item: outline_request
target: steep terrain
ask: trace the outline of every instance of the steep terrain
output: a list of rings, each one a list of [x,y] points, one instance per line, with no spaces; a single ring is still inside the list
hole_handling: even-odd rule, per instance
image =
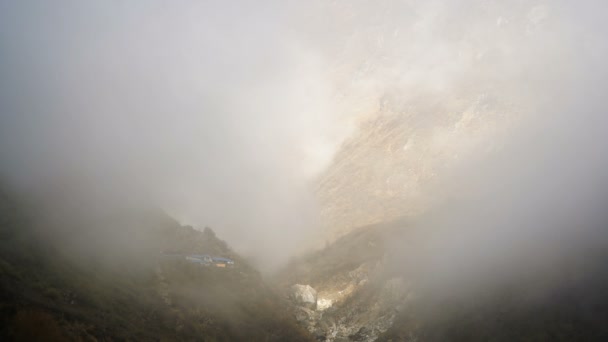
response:
[[[341,147],[328,170],[320,178],[317,194],[321,203],[322,214],[328,233],[328,238],[332,240],[358,227],[395,220],[404,215],[415,216],[422,213],[442,195],[441,183],[451,169],[470,158],[476,152],[476,157],[497,148],[500,143],[500,136],[509,126],[508,119],[515,116],[514,109],[489,94],[470,94],[463,91],[450,99],[437,100],[422,96],[418,99],[411,99],[407,105],[387,96],[381,100],[380,107],[361,123],[357,131]]]
[[[75,222],[76,213],[71,217],[47,213],[3,193],[0,202],[0,311],[1,322],[0,335],[3,340],[33,341],[96,340],[130,340],[263,341],[308,340],[307,334],[285,313],[288,307],[283,299],[270,287],[265,284],[258,272],[237,255],[209,229],[202,232],[181,225],[162,213],[154,211],[132,212],[93,218],[87,217]],[[187,262],[182,258],[163,257],[162,251],[219,255],[232,258],[237,262],[234,268],[205,267]]]
[[[363,227],[342,237],[322,250],[293,261],[278,277],[278,281],[287,292],[291,291],[290,286],[294,284],[306,284],[312,286],[317,292],[317,307],[308,308],[295,303],[293,313],[297,320],[320,341],[373,341],[392,326],[397,314],[404,309],[410,299],[411,293],[408,284],[403,276],[394,272],[390,260],[392,254],[387,252],[391,241],[401,237],[406,232],[407,222],[403,220],[390,223]]]
[[[292,284],[308,284],[317,291],[317,308],[304,307],[299,303],[293,303],[293,317],[319,341],[601,341],[605,341],[608,335],[605,323],[608,316],[608,274],[604,265],[608,257],[605,242],[599,241],[583,253],[562,253],[540,269],[533,266],[511,278],[485,282],[472,279],[468,286],[437,283],[441,275],[428,274],[423,261],[405,257],[415,257],[416,253],[408,254],[407,250],[425,245],[429,236],[422,228],[420,222],[402,219],[389,223],[362,227],[345,235],[324,249],[292,262],[279,277],[279,282],[288,293]]]
[[[523,1],[508,4],[498,1],[467,1],[463,3],[389,0],[380,2],[335,0],[331,1],[312,1],[309,9],[303,11],[300,29],[304,36],[317,44],[328,62],[328,76],[331,81],[337,115],[350,130],[330,165],[319,178],[316,194],[320,202],[322,221],[328,239],[332,241],[358,227],[391,221],[403,216],[415,216],[427,210],[442,195],[444,178],[449,178],[450,169],[501,147],[507,133],[541,103],[537,81],[546,61],[564,53],[558,44],[548,46],[549,38],[553,38],[551,8],[546,1]]]

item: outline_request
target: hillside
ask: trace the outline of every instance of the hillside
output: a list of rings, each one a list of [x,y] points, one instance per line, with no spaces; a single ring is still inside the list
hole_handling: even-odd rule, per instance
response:
[[[292,261],[277,277],[277,282],[287,291],[292,284],[310,284],[317,292],[317,310],[309,310],[296,306],[293,313],[302,326],[306,328],[320,341],[373,341],[392,326],[397,314],[410,298],[411,290],[402,275],[395,272],[389,249],[391,242],[406,235],[410,223],[403,219],[398,221],[361,227],[345,235],[325,248]]]
[[[608,335],[605,323],[608,316],[608,274],[605,267],[607,256],[605,243],[599,240],[583,253],[566,252],[553,256],[549,264],[531,262],[510,278],[498,278],[484,282],[479,279],[464,280],[468,285],[438,283],[442,275],[429,273],[428,259],[416,258],[417,254],[408,252],[425,245],[430,236],[420,221],[402,219],[392,222],[361,227],[342,237],[322,250],[293,261],[277,278],[287,292],[292,284],[310,284],[317,292],[317,310],[294,307],[294,314],[302,326],[309,330],[319,341],[515,341],[605,341]],[[462,269],[460,273],[464,275],[469,271]]]
[[[112,216],[71,218],[47,213],[28,202],[4,193],[0,199],[0,339],[5,340],[28,341],[59,341],[72,340],[95,341],[132,340],[261,341],[308,340],[307,334],[285,313],[287,306],[271,287],[265,284],[258,272],[235,253],[209,229],[201,232],[190,227],[183,227],[160,211],[125,212]],[[235,267],[228,269],[205,267],[187,262],[182,258],[163,258],[160,253],[167,250],[182,253],[204,253],[229,257],[236,261]]]

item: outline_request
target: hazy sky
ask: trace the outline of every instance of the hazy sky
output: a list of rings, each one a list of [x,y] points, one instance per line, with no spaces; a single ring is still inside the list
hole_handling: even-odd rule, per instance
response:
[[[265,249],[264,244],[272,240],[280,257],[309,237],[315,226],[315,204],[307,184],[328,162],[335,144],[343,134],[330,115],[329,91],[321,55],[303,44],[289,28],[288,10],[280,1],[248,2],[185,1],[178,4],[166,1],[56,2],[3,2],[0,9],[2,97],[1,136],[2,172],[24,187],[61,189],[67,182],[92,193],[131,198],[135,201],[146,199],[166,209],[183,223],[214,227],[221,236],[246,253]]]
[[[164,208],[183,223],[212,227],[240,251],[267,263],[279,263],[318,235],[318,209],[313,193],[315,177],[325,169],[337,147],[353,130],[354,119],[386,92],[405,98],[423,90],[436,97],[452,93],[462,84],[504,89],[504,97],[537,114],[530,120],[551,121],[551,125],[533,124],[540,137],[545,129],[572,137],[601,137],[607,121],[600,115],[580,115],[571,111],[584,103],[586,112],[602,113],[601,91],[604,87],[606,44],[601,14],[607,8],[602,2],[530,1],[500,2],[470,1],[339,1],[335,2],[231,1],[4,1],[0,2],[0,173],[11,183],[30,190],[60,192],[76,188],[95,197],[147,202]],[[595,149],[597,156],[606,146],[603,141],[573,145],[568,158]],[[579,161],[568,159],[556,163],[551,137],[545,149],[553,154],[550,165],[572,165]],[[508,177],[512,174],[497,172],[490,177]]]

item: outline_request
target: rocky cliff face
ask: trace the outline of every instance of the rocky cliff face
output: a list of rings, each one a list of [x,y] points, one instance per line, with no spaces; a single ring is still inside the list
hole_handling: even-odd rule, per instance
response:
[[[484,288],[484,297],[443,303],[432,299],[433,295],[417,301],[416,276],[405,275],[411,271],[449,273],[459,270],[425,270],[426,265],[415,258],[416,252],[398,259],[408,265],[391,265],[403,272],[391,274],[390,250],[373,247],[395,238],[387,229],[380,240],[374,230],[403,216],[413,219],[423,215],[441,217],[443,205],[455,197],[457,202],[475,194],[459,178],[476,179],[474,167],[508,150],[508,145],[525,135],[536,137],[545,126],[537,124],[553,121],[551,98],[563,91],[576,68],[569,46],[580,46],[569,37],[559,6],[538,0],[505,4],[498,1],[433,2],[415,1],[387,1],[371,6],[365,1],[334,1],[318,5],[314,13],[328,13],[326,18],[307,18],[316,25],[310,35],[316,39],[322,31],[325,56],[329,61],[337,106],[353,129],[336,153],[330,167],[320,176],[316,193],[320,203],[322,219],[329,247],[298,263],[288,284],[310,284],[318,293],[317,311],[297,309],[296,318],[321,341],[356,340],[489,340],[520,340],[539,333],[548,341],[547,330],[558,328],[562,319],[580,314],[574,306],[567,307],[574,315],[550,317],[563,303],[548,301],[539,306],[548,316],[523,313],[517,308],[501,309],[523,299],[513,293],[523,293],[537,279],[498,288]],[[559,337],[583,335],[589,320],[571,331],[557,333]],[[425,237],[403,243],[399,248],[417,247],[425,244]],[[550,84],[550,72],[559,70],[559,85]],[[505,178],[511,178],[508,162],[495,167],[504,169]],[[501,183],[501,177],[495,177],[479,188],[487,188],[489,183]],[[461,317],[465,327],[475,327],[469,335],[459,325]],[[449,221],[445,226],[454,226],[455,236],[464,230]],[[431,231],[438,228],[429,223],[424,229]],[[445,284],[448,298],[454,290]],[[559,279],[570,271],[556,272]],[[579,296],[581,291],[575,290],[567,295]],[[430,257],[445,252],[438,248]],[[602,329],[595,325],[594,334]]]
[[[515,115],[513,108],[486,94],[478,94],[448,101],[425,98],[402,107],[388,100],[368,119],[361,123],[356,133],[342,145],[331,166],[321,177],[317,194],[321,202],[322,214],[331,239],[341,236],[356,227],[394,220],[401,216],[421,214],[433,201],[441,198],[442,192],[440,186],[452,170],[472,155],[487,152],[500,147],[500,139],[489,141],[489,137],[496,137],[507,130],[509,120]]]
[[[408,282],[400,275],[391,273],[389,256],[385,250],[389,241],[400,234],[401,226],[397,224],[386,224],[366,227],[346,235],[324,249],[299,260],[292,262],[280,276],[278,280],[292,299],[292,316],[319,341],[374,341],[391,328],[399,312],[405,310],[413,295]],[[316,306],[312,306],[293,295],[294,291],[299,294],[304,289],[309,289],[309,293],[316,293]],[[295,283],[307,285],[290,285]]]
[[[333,84],[336,111],[345,126],[351,127],[350,135],[338,150],[331,165],[319,178],[317,193],[322,211],[323,224],[330,240],[349,232],[355,227],[392,220],[400,216],[418,214],[426,210],[431,202],[441,197],[442,182],[450,176],[449,170],[470,158],[501,147],[503,135],[538,103],[532,97],[538,85],[532,81],[540,63],[554,53],[553,47],[537,48],[546,42],[546,32],[551,29],[550,8],[537,1],[506,5],[497,1],[470,1],[462,8],[450,3],[430,3],[426,1],[387,1],[372,4],[364,1],[318,2],[303,20],[303,31],[317,44],[328,65],[328,73]]]
[[[400,220],[392,223],[363,227],[345,235],[322,250],[295,261],[280,275],[279,282],[288,292],[291,284],[308,284],[317,291],[317,308],[305,307],[293,300],[291,315],[318,341],[334,342],[343,341],[520,341],[528,340],[543,341],[604,341],[608,335],[608,331],[603,323],[608,314],[608,300],[605,289],[608,278],[604,265],[606,258],[606,248],[595,250],[592,257],[580,255],[566,255],[556,261],[555,267],[482,286],[470,282],[470,287],[460,288],[455,284],[443,283],[432,286],[419,276],[424,273],[434,279],[443,279],[437,274],[429,274],[425,264],[414,260],[403,260],[394,248],[396,241],[402,250],[425,244],[425,231],[417,229],[415,222]]]

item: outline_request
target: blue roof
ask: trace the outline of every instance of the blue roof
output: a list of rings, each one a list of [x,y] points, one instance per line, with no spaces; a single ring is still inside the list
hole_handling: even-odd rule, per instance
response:
[[[218,261],[222,262],[220,261],[227,262],[233,262],[233,260],[228,258],[220,257],[213,257],[213,261]]]
[[[187,255],[186,258],[188,260],[191,262],[204,264],[208,264],[211,263],[211,257],[207,255]]]

